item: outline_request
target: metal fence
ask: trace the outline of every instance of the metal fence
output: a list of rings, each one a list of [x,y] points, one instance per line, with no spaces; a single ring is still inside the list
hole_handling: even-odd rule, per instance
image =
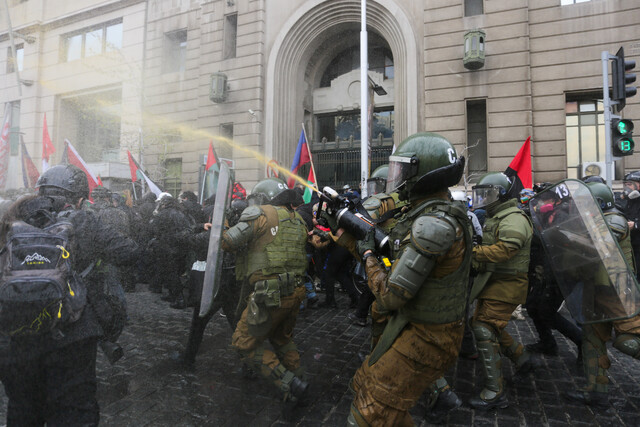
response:
[[[327,186],[338,189],[347,184],[357,189],[360,181],[360,148],[323,149],[312,150],[313,159],[318,183],[320,189]],[[388,159],[392,151],[392,145],[387,146],[382,146],[372,147],[371,154],[371,171],[375,170],[378,166],[388,163]]]

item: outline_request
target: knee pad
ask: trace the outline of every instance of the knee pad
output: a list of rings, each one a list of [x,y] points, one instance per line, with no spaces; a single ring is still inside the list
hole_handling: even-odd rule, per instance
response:
[[[614,347],[620,351],[636,359],[640,359],[640,337],[630,334],[622,334],[617,336],[613,344]]]
[[[477,341],[496,341],[496,336],[491,326],[487,324],[480,322],[472,322],[472,330],[475,337]]]

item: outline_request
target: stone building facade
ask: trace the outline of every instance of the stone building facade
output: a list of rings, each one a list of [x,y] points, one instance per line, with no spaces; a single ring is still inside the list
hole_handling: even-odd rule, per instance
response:
[[[54,143],[61,151],[65,137],[92,163],[126,162],[126,149],[141,157],[151,176],[172,191],[199,189],[204,156],[212,140],[219,157],[232,160],[237,179],[249,188],[266,174],[266,162],[272,158],[288,170],[303,124],[315,158],[321,184],[340,185],[357,181],[359,154],[359,77],[360,0],[87,0],[83,1],[7,0],[16,43],[22,50],[21,80],[21,95],[12,67],[0,67],[0,101],[19,103],[19,130],[31,155],[39,166],[44,114]],[[640,56],[640,5],[634,0],[453,0],[367,0],[369,78],[386,93],[372,96],[374,166],[383,163],[392,146],[414,132],[428,130],[444,135],[469,157],[469,181],[485,171],[504,170],[527,137],[532,137],[534,181],[548,181],[581,176],[588,165],[601,166],[604,161],[604,131],[602,107],[602,51],[616,52],[622,46],[630,60]],[[471,71],[463,65],[465,32],[483,30],[484,66]],[[640,156],[636,154],[616,162],[617,179],[626,171],[640,169]],[[0,63],[10,58],[7,24],[0,21]],[[623,117],[640,120],[639,96],[629,100]],[[11,173],[20,174],[14,151]],[[32,44],[19,36],[33,36]],[[100,39],[101,49],[92,37]]]

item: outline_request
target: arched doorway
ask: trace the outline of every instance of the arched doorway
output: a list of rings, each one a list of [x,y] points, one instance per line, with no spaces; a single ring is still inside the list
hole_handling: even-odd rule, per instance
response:
[[[289,19],[276,39],[268,59],[265,100],[265,151],[267,156],[278,159],[284,164],[290,164],[302,122],[310,130],[308,137],[313,140],[317,137],[318,117],[339,113],[340,104],[335,104],[329,112],[320,108],[316,111],[317,99],[315,91],[322,88],[323,76],[333,61],[343,53],[348,57],[350,50],[359,45],[360,12],[361,2],[356,0],[342,2],[313,0],[304,3]],[[419,59],[415,37],[409,21],[403,11],[391,0],[379,0],[368,2],[367,17],[370,48],[387,49],[393,62],[393,96],[386,107],[388,111],[393,111],[393,119],[387,114],[387,121],[393,120],[393,135],[388,141],[397,143],[410,134],[417,131],[419,114],[418,97],[422,72],[418,67]],[[350,112],[360,108],[353,105],[342,105],[342,111]],[[375,80],[376,71],[369,73]],[[382,112],[384,102],[377,108]]]
[[[357,186],[360,179],[360,149],[361,145],[360,106],[360,61],[359,28],[338,32],[324,45],[333,47],[316,53],[316,57],[322,60],[310,62],[306,75],[310,76],[309,83],[312,88],[313,110],[308,128],[310,143],[317,174],[318,183],[321,187],[327,185],[338,188],[346,184]],[[394,76],[395,72],[393,55],[386,40],[374,32],[368,34],[369,82],[370,92],[369,119],[371,123],[371,171],[386,162],[392,150],[395,124],[394,99]]]

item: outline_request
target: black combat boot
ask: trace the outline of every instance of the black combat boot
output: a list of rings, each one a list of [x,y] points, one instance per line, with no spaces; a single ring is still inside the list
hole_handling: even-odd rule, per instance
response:
[[[298,406],[305,406],[308,404],[307,399],[309,384],[297,377],[294,377],[289,384],[289,390],[282,407],[282,417],[285,421],[289,422],[293,421],[293,411]]]
[[[461,406],[462,402],[455,392],[447,385],[445,389],[437,392],[437,395],[435,403],[425,415],[425,419],[430,423],[437,424],[445,423],[448,412]]]
[[[496,396],[491,399],[486,399],[482,398],[482,392],[479,397],[471,398],[469,401],[470,406],[476,409],[485,411],[497,408],[503,409],[508,407],[509,405],[506,392],[503,391],[502,393]]]

